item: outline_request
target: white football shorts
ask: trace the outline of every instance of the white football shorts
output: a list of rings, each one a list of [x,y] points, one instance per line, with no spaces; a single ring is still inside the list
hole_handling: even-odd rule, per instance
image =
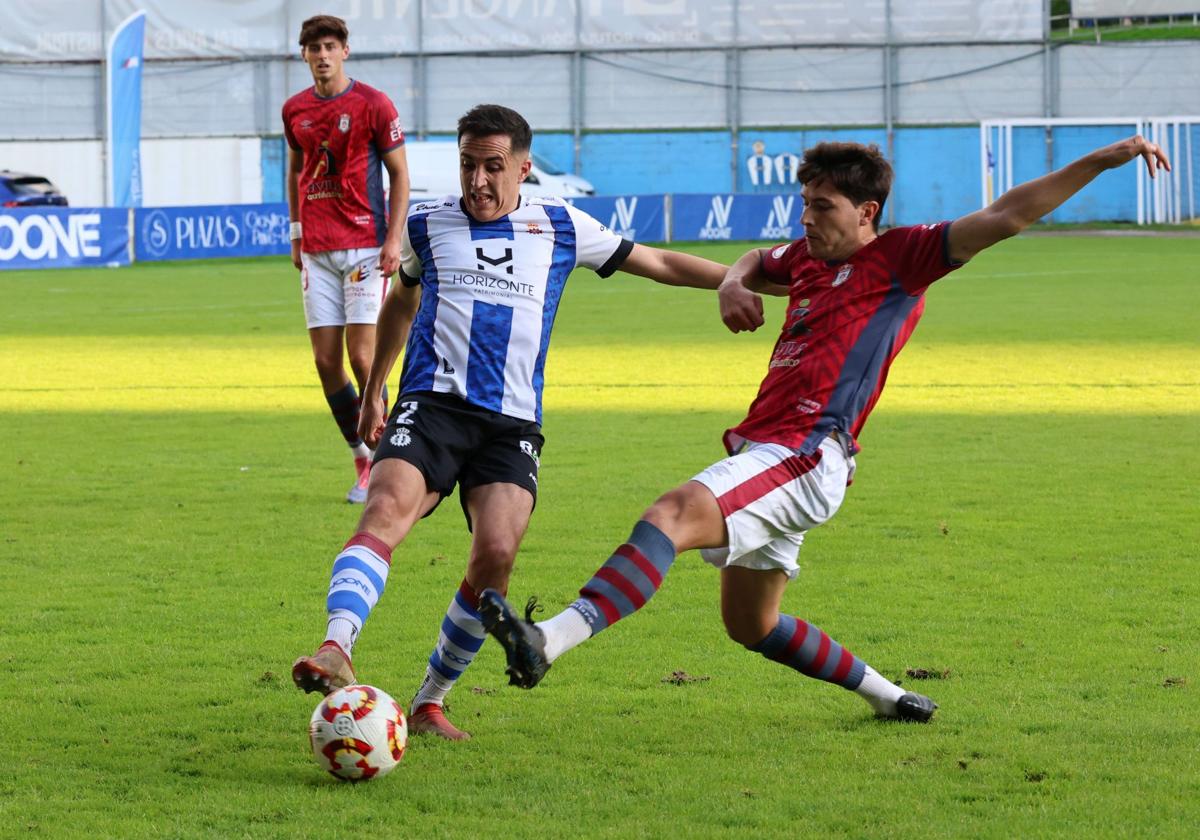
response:
[[[834,437],[822,441],[818,453],[803,455],[783,445],[747,442],[740,451],[702,471],[692,479],[704,485],[715,495],[724,517],[729,538],[729,546],[700,551],[703,559],[716,567],[737,566],[758,570],[781,569],[794,579],[799,571],[797,559],[806,532],[829,520],[841,505],[854,469],[854,459]]]
[[[342,326],[349,324],[375,324],[387,289],[387,279],[381,276],[378,269],[380,248],[360,248],[312,253],[302,252],[301,283],[307,327]]]

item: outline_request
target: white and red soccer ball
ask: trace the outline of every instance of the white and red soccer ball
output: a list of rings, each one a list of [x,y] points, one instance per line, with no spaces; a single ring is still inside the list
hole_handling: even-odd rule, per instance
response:
[[[318,704],[310,720],[309,735],[314,757],[319,766],[340,779],[355,781],[377,778],[387,774],[400,762],[406,748],[408,729],[405,714],[397,702],[384,691],[369,685],[350,685],[330,693]]]

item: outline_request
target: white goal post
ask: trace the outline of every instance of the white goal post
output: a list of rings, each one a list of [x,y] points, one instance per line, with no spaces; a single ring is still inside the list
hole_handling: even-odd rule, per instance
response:
[[[1069,118],[1032,118],[989,120],[980,123],[980,161],[982,206],[986,206],[1014,185],[1014,128],[1035,127],[1046,128],[1052,141],[1054,129],[1060,127],[1081,128],[1115,126],[1127,127],[1130,135],[1139,133],[1160,146],[1171,160],[1173,169],[1153,179],[1148,177],[1144,166],[1137,166],[1136,183],[1136,220],[1139,225],[1162,223],[1177,224],[1196,220],[1196,170],[1192,139],[1200,124],[1200,116],[1171,116],[1166,117],[1120,117],[1089,119]]]

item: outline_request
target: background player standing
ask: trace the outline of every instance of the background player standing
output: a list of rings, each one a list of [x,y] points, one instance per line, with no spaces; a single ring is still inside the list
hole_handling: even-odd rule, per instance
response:
[[[896,228],[878,235],[878,220],[892,182],[892,169],[875,146],[824,142],[806,151],[798,178],[803,185],[805,238],[770,249],[755,249],[737,260],[719,289],[722,319],[732,331],[753,330],[764,324],[760,291],[789,296],[787,316],[760,389],[744,421],[723,435],[729,456],[658,499],[635,526],[630,537],[580,590],[580,597],[559,614],[537,625],[520,619],[498,591],[483,591],[479,604],[485,628],[505,646],[511,683],[533,688],[558,656],[643,606],[657,590],[679,552],[699,547],[705,560],[721,569],[721,613],[728,636],[748,649],[805,674],[857,692],[883,717],[927,723],[937,706],[927,697],[900,689],[814,625],[779,611],[785,587],[798,572],[797,557],[806,532],[830,519],[838,509],[855,468],[856,440],[882,389],[890,365],[922,316],[925,288],[984,249],[1013,236],[1052,211],[1104,171],[1142,156],[1151,174],[1170,163],[1157,146],[1135,136],[1093,152],[1059,170],[1010,190],[988,207],[948,223]],[[869,608],[857,597],[846,601],[851,608]]]
[[[306,320],[318,375],[331,411],[354,456],[356,480],[346,496],[349,502],[364,503],[372,455],[358,433],[361,400],[343,364],[343,344],[360,391],[365,384],[374,347],[376,319],[387,292],[388,278],[398,269],[401,235],[408,205],[409,184],[403,133],[395,107],[385,94],[347,76],[343,65],[349,54],[347,25],[340,18],[325,15],[309,18],[302,24],[299,39],[302,57],[309,67],[315,84],[287,100],[282,113],[289,154],[287,181],[293,264],[300,269]],[[390,186],[386,209],[380,162],[387,170]]]
[[[457,484],[472,538],[466,574],[449,605],[422,684],[410,706],[409,729],[460,741],[470,736],[445,719],[444,699],[486,639],[477,609],[479,592],[486,587],[504,590],[536,500],[543,438],[540,429],[544,370],[554,318],[568,275],[579,265],[607,278],[619,269],[670,285],[717,289],[727,267],[698,257],[633,244],[559,198],[522,198],[519,186],[530,171],[531,128],[520,114],[498,105],[478,105],[459,120],[460,195],[414,205],[406,223],[401,278],[389,295],[379,318],[379,340],[364,394],[360,431],[369,444],[379,440],[366,505],[355,533],[334,561],[328,593],[326,639],[314,655],[297,659],[292,678],[303,690],[327,692],[355,680],[349,657],[360,630],[386,585],[392,553],[420,517],[430,514]],[[400,392],[385,429],[382,387],[407,338]]]

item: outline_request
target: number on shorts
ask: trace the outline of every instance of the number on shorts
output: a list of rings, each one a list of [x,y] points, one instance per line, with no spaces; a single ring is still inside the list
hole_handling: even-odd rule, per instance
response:
[[[411,425],[415,422],[411,416],[418,409],[419,405],[416,401],[406,401],[399,404],[403,410],[397,415],[396,422],[399,425]]]

